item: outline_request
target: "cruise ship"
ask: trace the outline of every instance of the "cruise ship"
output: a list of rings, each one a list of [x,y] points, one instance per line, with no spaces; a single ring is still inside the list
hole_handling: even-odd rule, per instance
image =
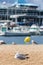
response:
[[[18,1],[12,4],[4,2],[0,3],[0,23],[7,22],[14,22],[19,25],[23,25],[30,26],[33,24],[35,24],[41,26],[43,22],[43,10],[41,10],[39,9],[39,5],[31,3],[24,2],[26,1],[24,0],[21,2],[21,0],[18,0]]]
[[[22,1],[21,0],[18,0],[17,2],[13,3],[12,5],[11,3],[2,2],[2,3],[0,3],[0,26],[2,23],[8,23],[8,29],[11,22],[14,22],[16,25],[19,25],[19,26],[27,26],[28,27],[29,26],[29,27],[32,26],[34,23],[35,25],[40,26],[42,25],[43,26],[42,24],[43,24],[43,10],[41,10],[39,9],[39,5],[36,4],[33,4],[33,3],[27,3],[27,2],[25,2],[25,0]],[[29,32],[28,32],[29,30],[27,31],[29,35]],[[22,32],[22,34],[25,34],[23,33],[24,31]],[[19,33],[19,34],[21,34],[21,32],[20,33],[19,32],[17,34]],[[10,33],[9,31],[7,33]],[[32,34],[34,31],[32,31]],[[27,33],[26,34],[27,35]],[[5,32],[6,33],[6,32]],[[11,32],[12,33],[12,32]],[[36,33],[36,32],[35,33]],[[43,33],[43,32],[42,32]],[[2,35],[2,34],[1,35]],[[9,35],[9,34],[8,34]]]

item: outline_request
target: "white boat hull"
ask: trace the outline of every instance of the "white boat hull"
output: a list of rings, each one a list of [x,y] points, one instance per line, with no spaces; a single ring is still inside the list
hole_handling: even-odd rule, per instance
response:
[[[5,32],[5,36],[22,36],[29,35],[29,33],[25,33],[19,32],[21,33],[17,32]]]
[[[0,36],[2,36],[6,34],[4,32],[0,32]]]
[[[41,33],[37,32],[29,32],[30,35],[39,35]]]

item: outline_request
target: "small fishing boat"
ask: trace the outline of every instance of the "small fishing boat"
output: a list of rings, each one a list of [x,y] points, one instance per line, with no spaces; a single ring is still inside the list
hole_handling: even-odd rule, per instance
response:
[[[30,27],[29,34],[32,35],[36,35],[40,34],[39,29],[40,28],[36,25],[34,24]]]
[[[43,35],[43,26],[40,26],[40,34]]]

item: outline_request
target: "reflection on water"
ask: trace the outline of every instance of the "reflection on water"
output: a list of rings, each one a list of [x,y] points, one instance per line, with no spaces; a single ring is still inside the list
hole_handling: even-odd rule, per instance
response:
[[[8,37],[10,36],[4,37],[6,36],[0,36],[0,40],[4,40],[7,44],[12,44],[10,43],[14,42],[18,44],[24,44],[24,38],[27,36],[12,36]],[[43,36],[30,36],[31,38],[31,40],[35,40],[37,43],[42,44],[43,44]],[[31,44],[31,41],[30,42]]]

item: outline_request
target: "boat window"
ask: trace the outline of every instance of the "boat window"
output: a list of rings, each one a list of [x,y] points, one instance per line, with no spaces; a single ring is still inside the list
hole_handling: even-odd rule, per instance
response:
[[[14,30],[21,30],[21,28],[14,28]]]
[[[2,32],[6,32],[6,28],[4,27],[2,27]]]
[[[33,29],[37,29],[38,31],[38,28],[30,28]]]
[[[43,29],[43,28],[39,28],[42,29]]]

